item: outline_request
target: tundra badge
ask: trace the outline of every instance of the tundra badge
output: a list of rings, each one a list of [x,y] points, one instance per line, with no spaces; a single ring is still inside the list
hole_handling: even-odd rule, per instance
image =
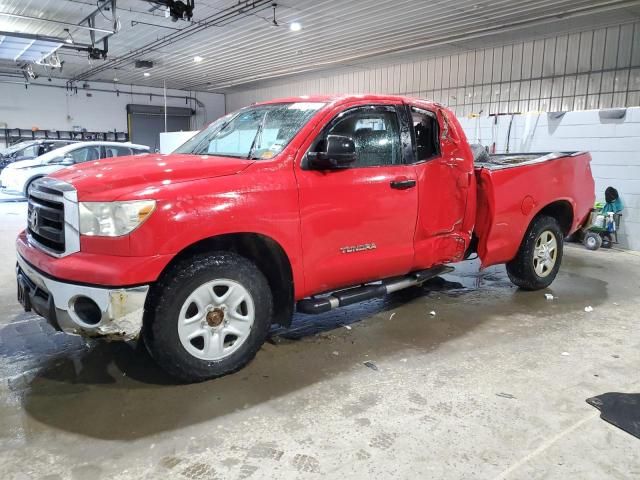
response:
[[[340,251],[344,254],[348,253],[352,253],[364,251],[369,250],[373,250],[377,248],[375,243],[368,243],[364,244],[351,246],[340,247]]]

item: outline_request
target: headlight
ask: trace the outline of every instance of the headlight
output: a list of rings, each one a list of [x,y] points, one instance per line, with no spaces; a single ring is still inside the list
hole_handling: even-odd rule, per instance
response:
[[[151,214],[155,208],[155,200],[142,200],[138,201],[96,202],[79,202],[80,226],[80,234],[92,236],[100,236],[115,237],[125,235],[131,232],[143,223]]]

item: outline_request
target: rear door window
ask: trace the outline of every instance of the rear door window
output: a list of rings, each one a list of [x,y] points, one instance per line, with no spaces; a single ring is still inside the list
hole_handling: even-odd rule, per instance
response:
[[[416,162],[426,161],[439,155],[440,153],[438,126],[436,115],[432,112],[414,107],[411,107],[411,113],[415,143],[415,156]]]
[[[105,146],[105,158],[118,157],[123,156],[127,156],[133,154],[130,148],[122,146]]]

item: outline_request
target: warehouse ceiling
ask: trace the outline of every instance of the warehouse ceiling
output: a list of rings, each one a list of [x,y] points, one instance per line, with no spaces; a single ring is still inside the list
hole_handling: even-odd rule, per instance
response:
[[[619,22],[637,19],[640,13],[640,1],[588,0],[503,0],[486,2],[475,0],[357,0],[347,1],[289,0],[278,2],[274,12],[272,1],[196,0],[192,21],[167,19],[163,7],[144,0],[117,0],[116,19],[110,7],[112,0],[100,0],[97,11],[95,0],[0,0],[0,38],[7,42],[15,35],[53,42],[57,39],[63,43],[56,53],[63,69],[42,65],[32,65],[34,74],[79,81],[104,81],[138,85],[161,86],[191,90],[220,91],[248,83],[356,63],[370,57],[400,55],[431,47],[480,43],[494,35],[517,35],[518,31],[547,30],[556,23],[611,18]],[[96,49],[104,49],[100,39],[115,27],[116,33],[109,37],[106,59],[89,59],[86,50],[76,51],[73,46],[91,45],[89,25],[98,30],[93,32]],[[0,75],[18,76],[27,67],[25,59],[0,58]],[[153,62],[150,66],[136,67],[136,61]],[[94,14],[92,25],[85,19]]]

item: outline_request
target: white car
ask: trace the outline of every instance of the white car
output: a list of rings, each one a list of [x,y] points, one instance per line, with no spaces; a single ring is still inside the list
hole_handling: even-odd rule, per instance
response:
[[[17,195],[26,195],[30,185],[34,180],[48,175],[68,166],[84,162],[106,158],[140,154],[150,152],[149,147],[130,143],[94,141],[71,144],[48,152],[34,159],[18,161],[7,166],[0,174],[0,192]]]

